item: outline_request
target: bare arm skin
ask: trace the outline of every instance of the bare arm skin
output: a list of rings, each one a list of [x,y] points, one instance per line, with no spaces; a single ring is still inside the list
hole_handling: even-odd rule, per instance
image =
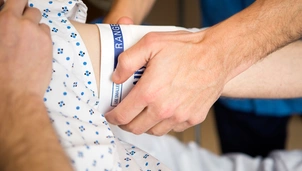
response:
[[[72,171],[70,163],[58,141],[54,130],[51,124],[45,107],[43,101],[43,96],[51,78],[52,52],[52,47],[49,28],[43,24],[39,24],[41,17],[41,13],[36,9],[26,7],[28,0],[7,0],[5,6],[0,13],[0,77],[0,141],[0,170],[7,171],[26,171],[30,170],[35,171],[50,171],[57,170]]]
[[[228,82],[225,86],[222,93],[223,96],[242,98],[287,98],[302,97],[302,41],[300,40],[288,45],[276,51],[254,65]]]
[[[219,51],[216,56],[222,60],[222,65],[225,71],[229,73],[226,80],[228,80],[249,67],[256,62],[265,57],[269,54],[286,45],[301,38],[302,34],[302,12],[301,14],[302,7],[301,0],[291,0],[287,1],[277,0],[257,0],[249,7],[226,20],[212,27],[205,32],[203,39],[200,43],[208,45],[209,51]]]
[[[133,24],[131,23],[137,24],[141,24],[144,18],[147,16],[156,0],[114,0],[113,3],[112,7],[109,13],[106,17],[104,21],[104,23],[109,23],[114,24],[118,23],[120,18],[125,17],[127,17],[131,20],[128,22],[122,22],[125,24]]]

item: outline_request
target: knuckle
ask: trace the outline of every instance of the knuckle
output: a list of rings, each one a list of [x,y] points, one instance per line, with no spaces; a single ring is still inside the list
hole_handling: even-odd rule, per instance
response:
[[[165,134],[161,131],[155,130],[156,129],[152,129],[147,132],[150,134],[156,136],[161,136]]]
[[[21,24],[22,22],[22,30],[27,33],[30,29],[32,31],[34,27],[35,29],[35,26],[33,22],[27,19],[23,19],[25,20],[22,20]]]
[[[171,121],[177,124],[185,122],[187,118],[186,115],[182,115],[178,114],[179,115],[174,115],[171,119],[173,120]]]
[[[119,55],[118,61],[120,66],[122,66],[123,69],[127,69],[130,72],[135,72],[135,70],[133,66],[132,67],[133,63],[134,62],[132,62],[130,57],[127,51],[124,52]]]
[[[35,14],[35,15],[43,17],[42,16],[41,11],[37,8],[31,7],[33,8],[29,8],[28,10],[32,10]]]
[[[174,109],[169,107],[165,107],[167,108],[161,108],[160,112],[156,114],[156,117],[161,120],[165,119],[170,118],[173,114]]]
[[[115,117],[115,121],[119,124],[124,125],[129,123],[129,119],[125,116],[127,115],[121,114],[120,114]]]
[[[139,130],[135,129],[131,131],[129,131],[136,135],[141,135],[143,132]]]
[[[197,125],[199,122],[196,122],[198,121],[191,119],[193,120],[190,119],[186,121],[186,122],[189,128],[190,127]]]
[[[154,103],[154,101],[157,97],[156,93],[153,93],[153,91],[147,90],[146,89],[143,95],[142,93],[142,100],[148,104],[151,104],[153,101]]]
[[[123,52],[125,53],[120,54],[118,60],[119,64],[123,66],[129,66],[127,65],[131,62],[128,61],[128,57],[127,56],[129,55],[125,54],[128,52]]]
[[[163,96],[163,92],[164,92],[163,88],[159,87],[155,85],[156,86],[149,86],[149,85],[143,87],[143,91],[141,93],[140,98],[150,106],[152,106],[152,108],[156,110],[157,113],[161,113],[162,112],[166,113],[168,111],[173,111],[175,108],[176,107],[172,104],[168,102],[162,102]],[[159,111],[161,112],[158,112]]]
[[[196,118],[198,119],[194,118],[189,119],[186,121],[189,126],[192,127],[190,126],[194,126],[198,124],[199,124],[205,120],[205,117],[203,116],[198,118]]]
[[[132,124],[129,124],[125,125],[125,128],[130,132],[131,132],[136,135],[140,135],[140,134],[144,133],[144,131],[138,127],[136,126],[130,125]]]
[[[152,46],[154,43],[159,42],[158,40],[160,37],[158,33],[154,32],[149,32],[151,33],[148,33],[145,35],[143,40],[145,41],[143,43],[149,46]]]
[[[47,30],[47,36],[50,40],[51,37],[50,36],[50,27],[47,25],[43,23],[42,22],[41,26],[45,27],[43,28]]]

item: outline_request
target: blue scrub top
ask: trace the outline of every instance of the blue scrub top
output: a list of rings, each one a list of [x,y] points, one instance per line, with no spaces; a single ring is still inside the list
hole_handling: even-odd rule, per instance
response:
[[[302,98],[288,99],[239,99],[221,98],[217,100],[227,107],[239,111],[253,113],[257,115],[276,116],[286,116],[294,114],[302,114]],[[253,0],[201,0],[200,2],[202,13],[202,27],[208,27],[220,22],[235,14],[250,5],[255,1]]]

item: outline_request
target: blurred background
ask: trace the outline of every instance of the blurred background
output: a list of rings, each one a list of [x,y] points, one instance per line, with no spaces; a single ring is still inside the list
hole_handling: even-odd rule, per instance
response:
[[[201,22],[199,0],[164,0],[160,1],[158,0],[150,14],[146,19],[144,23],[152,25],[172,25],[181,26],[189,28],[194,27],[198,28],[202,27]],[[176,136],[180,140],[184,142],[195,141],[203,147],[217,154],[221,153],[219,141],[215,120],[214,110],[211,109],[205,121],[201,124],[187,130],[181,133],[170,132],[171,135]],[[288,132],[288,136],[286,144],[286,149],[302,149],[302,117],[297,115],[293,115],[290,119],[287,130]],[[105,16],[109,9],[111,4],[111,0],[83,0],[88,7],[88,17],[87,22],[95,21]]]

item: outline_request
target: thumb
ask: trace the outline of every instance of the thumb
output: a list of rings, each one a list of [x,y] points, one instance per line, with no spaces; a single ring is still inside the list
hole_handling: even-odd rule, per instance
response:
[[[117,22],[118,24],[122,24],[129,25],[134,24],[133,20],[131,18],[127,17],[121,17]]]
[[[147,64],[147,63],[151,58],[151,54],[157,54],[150,51],[152,50],[151,45],[146,43],[148,38],[145,36],[136,44],[130,48],[119,55],[118,59],[118,63],[116,68],[112,76],[112,81],[118,84],[120,84],[126,81],[129,77],[133,75],[135,71],[139,70],[139,69]]]

